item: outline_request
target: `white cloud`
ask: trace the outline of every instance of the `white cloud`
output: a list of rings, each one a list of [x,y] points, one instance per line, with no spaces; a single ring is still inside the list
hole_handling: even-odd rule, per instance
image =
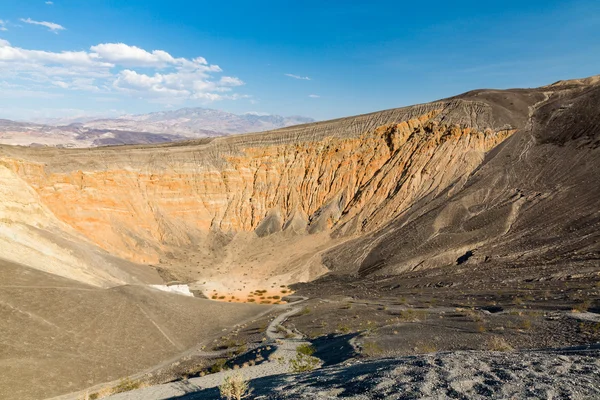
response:
[[[70,66],[87,66],[110,67],[115,65],[100,61],[89,53],[82,51],[72,52],[74,51],[64,51],[59,53],[55,52],[50,52],[38,50],[28,50],[11,46],[7,40],[0,39],[0,62],[31,62],[45,64],[62,64]]]
[[[42,21],[37,21],[30,19],[32,18],[26,18],[28,19],[20,18],[21,21],[29,24],[38,25],[46,27],[51,31],[55,33],[59,33],[57,32],[61,30],[65,30],[67,29],[58,24],[52,22]]]
[[[53,81],[52,84],[59,87],[64,89],[69,88],[69,84],[63,81]]]
[[[7,22],[8,21],[0,20],[0,31],[6,31],[8,30],[6,26]]]
[[[233,92],[245,83],[240,79],[232,76],[214,77],[223,71],[218,65],[210,64],[202,57],[190,58],[177,58],[162,50],[148,51],[138,47],[120,43],[104,43],[89,47],[90,51],[69,51],[55,52],[25,49],[13,46],[7,41],[0,38],[0,76],[6,83],[15,82],[25,86],[19,90],[35,89],[40,90],[72,90],[111,94],[129,95],[154,101],[179,102],[186,100],[214,101],[228,99],[232,100],[250,97]]]
[[[109,62],[126,66],[137,67],[164,67],[170,64],[177,64],[176,60],[167,52],[160,50],[155,50],[149,52],[136,46],[130,46],[123,43],[105,43],[90,47],[90,49],[96,57],[100,58]]]
[[[53,5],[54,4],[53,1],[46,1],[45,4],[49,5]]]
[[[320,98],[320,96],[315,94],[311,94],[307,96],[310,98]]]
[[[238,78],[234,77],[225,76],[220,78],[220,84],[228,86],[240,86],[244,84],[245,83]]]
[[[301,76],[287,73],[283,75],[296,79],[301,80],[311,80],[311,78],[306,76]]]

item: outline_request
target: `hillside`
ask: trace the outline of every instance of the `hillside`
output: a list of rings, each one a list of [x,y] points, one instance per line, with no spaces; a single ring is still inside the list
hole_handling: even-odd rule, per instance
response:
[[[518,137],[523,136],[533,110],[546,101],[578,92],[582,86],[561,86],[550,88],[500,91],[488,90],[471,92],[448,100],[359,116],[286,128],[276,131],[156,147],[126,147],[80,150],[0,148],[0,165],[18,176],[56,218],[105,251],[133,262],[164,265],[183,281],[193,282],[209,276],[214,281],[225,280],[232,290],[244,284],[240,279],[247,269],[256,278],[286,284],[314,278],[328,271],[314,254],[333,244],[359,236],[372,247],[378,235],[385,235],[391,221],[397,224],[415,214],[415,205],[446,200],[448,195],[460,192],[475,171],[480,172],[487,153],[519,131]],[[363,262],[364,256],[353,256],[360,247],[352,243],[351,260],[343,261],[345,268]],[[451,252],[452,261],[467,250],[463,243]],[[273,253],[274,246],[297,250]],[[403,250],[392,247],[393,257],[401,257]],[[244,248],[257,250],[251,258]],[[335,270],[340,268],[330,262],[328,268]],[[311,234],[324,238],[311,241]]]
[[[275,303],[292,289],[307,298],[307,312],[298,314],[289,328],[317,338],[332,334],[371,332],[370,341],[390,354],[424,352],[428,340],[449,351],[487,345],[489,339],[530,316],[535,322],[509,338],[513,347],[528,348],[582,344],[598,339],[597,320],[600,244],[600,84],[596,77],[531,89],[479,90],[431,103],[256,133],[163,144],[73,149],[0,146],[0,249],[5,286],[0,298],[0,332],[10,339],[0,360],[13,374],[0,383],[8,388],[24,367],[45,386],[55,378],[52,365],[65,365],[65,358],[90,359],[108,371],[73,363],[68,381],[57,382],[52,395],[75,391],[136,372],[167,360],[237,324],[272,310],[265,305],[227,304],[157,292],[146,285],[177,281],[218,301]],[[94,344],[75,326],[107,326],[99,342],[119,340],[114,349]],[[239,334],[257,347],[263,342],[260,323]],[[40,362],[40,356],[55,340],[61,349]],[[22,348],[18,336],[25,330],[30,347]],[[414,330],[414,324],[428,318],[427,329]],[[148,352],[138,355],[132,337]],[[570,309],[593,312],[564,316]],[[22,399],[39,394],[23,390]],[[223,332],[221,341],[235,341]],[[160,340],[139,333],[153,332]]]

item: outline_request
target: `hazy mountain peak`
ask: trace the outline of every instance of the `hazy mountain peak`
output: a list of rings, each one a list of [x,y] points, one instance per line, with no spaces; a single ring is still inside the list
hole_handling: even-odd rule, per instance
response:
[[[265,131],[305,123],[314,122],[314,119],[301,116],[292,116],[288,117],[254,112],[248,112],[241,115],[219,110],[198,107],[188,108],[175,109],[135,115],[124,115],[114,119],[101,119],[88,122],[84,124],[87,128],[138,131],[143,132],[175,134],[190,137],[196,137],[207,136],[208,132],[227,133],[232,134]]]

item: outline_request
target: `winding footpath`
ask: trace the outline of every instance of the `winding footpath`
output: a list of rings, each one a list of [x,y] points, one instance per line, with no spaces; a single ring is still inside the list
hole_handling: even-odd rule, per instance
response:
[[[280,328],[287,319],[301,311],[302,307],[296,305],[307,299],[305,299],[292,303],[294,307],[276,317],[267,327],[266,334],[270,341],[270,345],[277,348],[267,360],[261,364],[233,370],[228,370],[204,376],[181,381],[148,387],[132,391],[116,394],[106,398],[113,400],[157,400],[173,398],[201,390],[220,386],[226,377],[234,375],[240,375],[249,380],[269,376],[282,374],[291,372],[290,367],[290,360],[296,357],[296,350],[300,345],[310,343],[304,340],[302,336]]]

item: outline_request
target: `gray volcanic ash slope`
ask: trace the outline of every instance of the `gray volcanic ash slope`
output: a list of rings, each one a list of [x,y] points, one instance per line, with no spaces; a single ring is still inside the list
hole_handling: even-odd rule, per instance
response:
[[[600,257],[600,109],[600,87],[564,83],[559,86],[566,90],[555,94],[544,87],[540,91],[550,98],[532,108],[526,123],[523,112],[517,115],[522,126],[516,133],[489,153],[481,165],[463,182],[456,182],[437,196],[430,196],[412,205],[406,213],[376,232],[343,245],[325,255],[326,265],[333,270],[363,276],[375,274],[386,275],[429,268],[455,265],[460,257],[469,252],[473,254],[470,264],[486,263],[488,269],[495,270],[508,265],[527,265],[542,279],[544,267],[561,265],[564,271],[581,272],[597,267]]]

